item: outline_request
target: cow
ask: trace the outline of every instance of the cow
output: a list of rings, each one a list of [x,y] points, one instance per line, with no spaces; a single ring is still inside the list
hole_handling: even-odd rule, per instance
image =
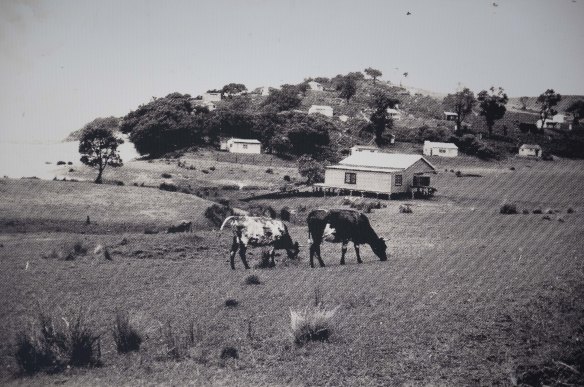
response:
[[[192,221],[181,220],[179,224],[175,225],[171,225],[167,230],[167,233],[188,232],[192,232]]]
[[[270,255],[272,264],[274,264],[275,250],[280,249],[285,249],[289,258],[295,259],[299,252],[299,246],[298,242],[293,243],[285,224],[281,221],[267,217],[246,216],[231,216],[225,219],[220,229],[221,231],[229,222],[233,231],[233,241],[230,252],[230,260],[231,268],[235,269],[234,257],[238,250],[241,259],[246,269],[249,269],[245,254],[248,246],[256,247],[261,246],[271,246]]]
[[[342,243],[342,252],[340,264],[344,265],[348,242],[353,241],[358,263],[362,262],[359,252],[359,245],[366,243],[370,245],[374,253],[378,256],[381,261],[387,261],[386,245],[385,240],[377,235],[371,226],[368,218],[363,214],[355,210],[345,209],[332,209],[330,210],[318,209],[310,212],[307,218],[309,232],[310,248],[310,266],[314,269],[314,256],[316,255],[321,267],[325,266],[321,257],[320,246],[323,240],[334,243]]]

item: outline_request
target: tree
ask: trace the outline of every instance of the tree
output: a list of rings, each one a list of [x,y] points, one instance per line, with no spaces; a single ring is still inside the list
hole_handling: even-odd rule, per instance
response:
[[[282,85],[281,90],[274,89],[270,90],[270,93],[264,102],[264,106],[269,108],[267,110],[273,109],[277,112],[294,109],[299,106],[302,100],[299,94],[301,94],[297,87],[293,85]]]
[[[357,84],[355,79],[352,75],[348,75],[343,78],[338,87],[338,89],[340,92],[339,97],[346,99],[348,104],[350,99],[356,94],[357,88]]]
[[[325,169],[323,164],[318,162],[308,155],[302,155],[298,160],[298,170],[300,175],[307,178],[307,183],[310,184],[321,182],[324,182]]]
[[[484,90],[479,93],[477,99],[480,103],[480,115],[484,117],[490,134],[492,134],[492,131],[495,121],[503,118],[506,112],[506,104],[508,101],[508,97],[504,92],[503,88],[499,87],[498,89],[491,87],[488,91]]]
[[[98,169],[98,175],[94,183],[102,184],[102,176],[106,166],[117,167],[124,165],[117,149],[124,141],[116,137],[113,132],[119,127],[119,119],[114,117],[98,118],[89,123],[84,127],[80,138],[79,149],[81,156],[81,162],[91,167]]]
[[[393,121],[386,109],[395,107],[399,102],[399,100],[392,98],[386,93],[382,91],[377,91],[373,93],[373,97],[370,103],[374,110],[370,117],[372,129],[375,134],[375,140],[378,145],[381,145],[382,141],[382,135],[386,129],[391,129],[393,125]]]
[[[566,112],[571,113],[573,116],[573,123],[574,127],[579,125],[579,121],[583,116],[584,118],[584,100],[578,100],[574,102],[566,109]]]
[[[561,95],[556,93],[553,89],[548,89],[538,97],[536,102],[541,105],[540,111],[540,115],[542,122],[542,131],[544,127],[544,124],[548,118],[551,118],[558,113],[553,107],[556,106],[561,99]]]
[[[246,85],[242,84],[235,83],[231,83],[229,84],[224,86],[221,91],[223,97],[224,96],[230,98],[234,96],[247,91]]]
[[[370,68],[365,69],[364,72],[373,79],[373,84],[375,84],[377,78],[382,76],[382,72],[379,70],[368,67]]]
[[[527,102],[529,101],[529,97],[525,96],[519,98],[519,102],[521,103],[521,110],[526,110],[527,108]]]
[[[473,92],[467,88],[465,88],[461,91],[457,92],[453,94],[448,94],[444,99],[443,104],[450,109],[454,111],[458,115],[456,119],[456,127],[458,131],[463,127],[461,126],[464,119],[472,110],[476,103],[476,99]]]
[[[124,117],[120,128],[123,133],[129,133],[130,139],[135,145],[137,151],[142,155],[148,154],[152,157],[158,157],[168,152],[215,140],[208,137],[213,134],[206,132],[206,124],[205,119],[209,112],[206,107],[193,106],[190,95],[177,93],[172,93],[163,98],[155,98],[147,104],[139,106],[136,110],[131,112]]]

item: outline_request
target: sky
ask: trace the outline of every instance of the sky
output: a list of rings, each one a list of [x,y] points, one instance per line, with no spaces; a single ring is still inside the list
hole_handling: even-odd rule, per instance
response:
[[[584,94],[584,0],[489,0],[280,0],[202,0],[198,1],[158,0],[91,1],[87,0],[0,0],[0,141],[32,142],[57,141],[98,117],[123,116],[149,100],[175,92],[197,95],[232,82],[245,84],[248,89],[299,82],[308,77],[333,76],[372,67],[382,71],[384,80],[442,93],[454,92],[461,87],[468,87],[476,93],[492,86],[502,86],[509,96],[537,96],[550,87],[562,94]]]

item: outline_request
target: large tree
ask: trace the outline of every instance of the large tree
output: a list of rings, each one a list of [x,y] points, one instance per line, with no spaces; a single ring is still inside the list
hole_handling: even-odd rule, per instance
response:
[[[544,128],[544,124],[548,118],[551,118],[558,113],[554,108],[559,102],[561,99],[561,95],[557,93],[552,89],[548,89],[538,97],[536,102],[541,105],[540,110],[540,115],[542,122],[542,129]]]
[[[308,155],[302,155],[298,160],[298,169],[300,175],[307,178],[307,183],[310,184],[321,182],[324,182],[325,170],[325,166]]]
[[[210,133],[206,132],[205,118],[208,113],[208,109],[204,107],[194,106],[189,94],[172,93],[163,98],[155,98],[151,101],[126,115],[122,120],[121,129],[123,133],[128,133],[138,152],[143,155],[148,154],[152,157],[158,157],[168,152],[215,140],[209,138]]]
[[[350,74],[344,77],[340,83],[337,88],[340,92],[339,97],[345,99],[348,103],[350,99],[356,94],[357,89],[357,85],[356,78]]]
[[[584,100],[578,100],[574,102],[566,109],[566,112],[571,113],[573,116],[573,122],[574,126],[578,126],[579,125],[579,121],[583,116],[584,118]]]
[[[449,109],[453,110],[458,115],[456,119],[456,126],[457,130],[461,130],[463,121],[466,116],[471,113],[473,108],[477,102],[473,92],[467,88],[460,91],[453,94],[448,94],[444,99],[443,104]]]
[[[269,94],[264,103],[264,107],[268,110],[274,110],[277,112],[289,110],[293,109],[299,106],[302,101],[301,95],[301,91],[294,85],[287,85],[282,85],[280,90],[276,89],[272,89]]]
[[[490,134],[492,134],[493,127],[496,120],[503,118],[506,112],[506,104],[508,101],[508,96],[504,93],[504,89],[500,87],[496,90],[495,87],[491,87],[488,91],[484,90],[479,93],[477,99],[479,101],[480,115],[484,117]]]
[[[118,151],[118,146],[125,141],[116,137],[114,133],[119,125],[119,119],[114,117],[107,118],[98,118],[87,124],[83,129],[80,137],[79,150],[81,157],[80,161],[85,164],[98,170],[98,174],[94,183],[102,183],[102,176],[106,166],[117,167],[124,165]]]
[[[244,84],[232,83],[231,83],[224,86],[221,91],[222,92],[222,96],[229,98],[233,97],[234,95],[238,95],[248,90]]]
[[[375,84],[377,78],[382,76],[382,72],[379,70],[368,67],[370,68],[365,69],[364,72],[373,79],[373,84]]]
[[[391,129],[393,125],[393,121],[387,110],[390,108],[394,108],[399,102],[399,100],[392,98],[390,95],[383,91],[379,90],[379,91],[374,92],[370,104],[374,110],[370,117],[371,127],[375,135],[375,140],[378,145],[382,145],[382,135],[387,129]]]

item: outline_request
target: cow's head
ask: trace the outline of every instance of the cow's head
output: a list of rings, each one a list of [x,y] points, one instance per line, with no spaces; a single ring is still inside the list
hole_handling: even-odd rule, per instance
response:
[[[377,256],[378,256],[381,261],[386,261],[387,259],[387,246],[384,239],[382,238],[378,238],[373,241],[370,245],[372,250],[375,254]]]
[[[296,259],[298,255],[300,250],[299,243],[297,242],[295,242],[292,247],[291,249],[286,250],[287,252],[288,258],[292,259]]]

